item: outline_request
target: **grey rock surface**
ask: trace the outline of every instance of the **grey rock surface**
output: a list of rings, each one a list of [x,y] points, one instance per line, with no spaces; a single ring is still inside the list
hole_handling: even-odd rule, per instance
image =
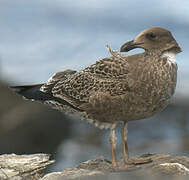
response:
[[[115,180],[136,179],[161,179],[161,178],[174,180],[175,179],[189,179],[189,158],[185,156],[175,156],[160,154],[146,154],[142,156],[136,158],[141,158],[148,157],[152,159],[152,163],[137,165],[138,166],[132,165],[129,167],[125,168],[122,162],[120,162],[120,166],[123,169],[119,171],[115,171],[112,169],[111,162],[103,158],[92,159],[85,162],[79,164],[76,168],[72,169],[66,169],[61,172],[57,172],[49,173],[39,180],[78,180],[82,179],[95,180],[112,180],[117,179]]]
[[[40,154],[26,155],[6,154],[4,155],[0,155],[0,179],[3,180],[11,179],[11,180],[15,179],[14,180],[28,179],[26,180],[34,179],[38,179],[41,175],[41,171],[54,162],[54,160],[49,160],[50,156],[46,154]]]

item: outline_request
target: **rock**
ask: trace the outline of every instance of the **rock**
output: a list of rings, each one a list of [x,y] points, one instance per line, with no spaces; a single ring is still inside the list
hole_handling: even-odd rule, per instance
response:
[[[152,159],[152,163],[137,165],[133,165],[126,169],[123,169],[119,171],[114,171],[111,166],[111,162],[103,158],[98,158],[87,161],[79,164],[76,168],[70,169],[66,169],[61,172],[54,172],[47,174],[43,176],[42,170],[46,168],[54,162],[53,160],[49,160],[50,156],[46,154],[20,155],[12,154],[7,154],[3,155],[0,155],[0,180],[7,180],[9,179],[14,180],[99,180],[123,180],[127,179],[138,180],[158,180],[162,178],[164,179],[177,180],[175,179],[184,180],[189,178],[189,158],[184,156],[178,156],[174,157],[170,155],[156,154],[152,155],[152,154],[143,155],[142,158],[147,157]],[[140,156],[136,158],[141,158]]]
[[[0,179],[3,180],[11,179],[12,180],[18,180],[27,179],[27,180],[34,179],[38,179],[41,175],[42,177],[41,171],[51,164],[54,163],[54,160],[49,160],[50,156],[46,154],[42,154],[26,155],[6,154],[4,155],[0,155]]]
[[[152,159],[152,162],[147,164],[135,165],[130,166],[129,168],[118,171],[114,171],[111,166],[111,162],[103,158],[100,158],[89,160],[78,165],[77,168],[71,169],[66,169],[61,172],[56,172],[50,173],[46,175],[39,180],[62,180],[60,179],[67,180],[81,180],[79,179],[86,180],[112,180],[116,179],[120,180],[131,179],[150,179],[148,180],[164,178],[173,180],[176,179],[189,179],[189,158],[184,156],[177,156],[175,157],[170,155],[158,154],[146,154],[142,156],[136,158],[142,158],[147,157]]]

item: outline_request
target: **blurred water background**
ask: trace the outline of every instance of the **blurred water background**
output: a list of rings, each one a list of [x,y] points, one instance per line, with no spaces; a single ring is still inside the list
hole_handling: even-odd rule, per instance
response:
[[[84,1],[62,0],[34,0],[30,1],[20,0],[0,0],[0,79],[3,83],[0,87],[0,125],[1,129],[0,134],[0,153],[9,153],[14,152],[18,154],[25,153],[45,152],[50,153],[56,158],[57,162],[50,170],[58,170],[68,167],[73,167],[79,162],[102,155],[109,159],[111,158],[108,140],[108,131],[101,131],[86,123],[80,121],[76,118],[66,116],[37,103],[27,102],[15,95],[7,89],[7,85],[14,84],[18,85],[44,82],[55,72],[67,69],[74,69],[79,70],[95,62],[97,59],[109,56],[104,45],[109,44],[113,49],[118,50],[122,44],[133,38],[141,31],[146,28],[154,26],[160,26],[170,30],[181,47],[183,51],[177,56],[178,70],[178,83],[175,96],[171,105],[163,112],[149,119],[129,123],[129,146],[131,155],[146,153],[167,153],[183,155],[189,155],[189,72],[189,63],[188,59],[189,55],[189,1],[163,0],[154,1],[146,0],[135,0],[131,1],[125,0],[103,0],[99,1],[91,0]],[[119,141],[117,152],[121,155],[122,149]],[[129,53],[143,52],[141,50],[135,50]],[[120,141],[119,130],[117,133],[118,139]]]

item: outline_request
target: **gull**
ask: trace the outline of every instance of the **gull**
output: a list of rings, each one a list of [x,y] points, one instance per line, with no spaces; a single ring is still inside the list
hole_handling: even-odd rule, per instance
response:
[[[112,158],[112,165],[113,169],[117,170],[121,168],[116,158],[116,142],[115,129],[118,123],[122,121],[122,128],[121,133],[122,137],[124,168],[128,168],[130,164],[134,165],[151,162],[150,158],[141,158],[135,159],[129,157],[127,142],[127,126],[129,121],[138,120],[150,117],[164,109],[169,104],[170,100],[174,93],[177,79],[177,65],[175,59],[176,54],[181,52],[181,49],[169,30],[159,27],[152,27],[144,30],[132,40],[122,45],[119,52],[113,51],[108,45],[107,48],[111,56],[98,60],[93,64],[80,71],[70,70],[66,70],[55,74],[45,83],[41,84],[18,86],[11,87],[13,90],[27,99],[32,100],[39,101],[65,113],[76,115],[88,122],[102,129],[110,129],[110,134],[109,138],[111,146]],[[127,52],[136,48],[142,48],[145,52],[131,55],[125,54],[120,52]]]

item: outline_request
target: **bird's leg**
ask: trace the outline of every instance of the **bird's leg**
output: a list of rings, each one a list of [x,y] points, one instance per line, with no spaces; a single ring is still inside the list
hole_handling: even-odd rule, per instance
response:
[[[124,122],[122,129],[122,137],[123,151],[123,159],[125,163],[127,163],[129,159],[128,149],[127,142],[127,126],[128,128],[127,122]]]
[[[118,164],[116,158],[116,150],[115,152],[116,148],[116,141],[115,130],[115,126],[111,128],[110,133],[110,134],[109,138],[111,146],[112,158],[112,165],[114,169],[117,169],[118,168]]]
[[[149,158],[129,158],[128,148],[127,143],[127,122],[124,122],[122,129],[122,136],[123,152],[123,157],[124,163],[128,165],[129,164],[133,164],[135,165],[148,163],[153,161]]]

